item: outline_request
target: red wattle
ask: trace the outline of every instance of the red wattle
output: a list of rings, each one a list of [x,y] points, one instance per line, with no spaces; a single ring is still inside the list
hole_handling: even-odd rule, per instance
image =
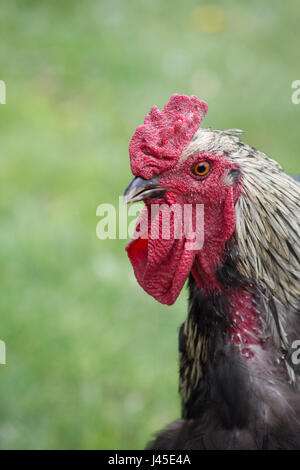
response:
[[[132,264],[137,281],[145,291],[161,303],[170,305],[175,302],[191,270],[196,253],[195,251],[186,249],[188,241],[184,236],[178,239],[174,238],[174,228],[171,224],[170,239],[157,239],[153,238],[149,224],[149,230],[146,238],[140,237],[132,240],[127,244],[126,249],[130,260]],[[160,214],[152,224],[152,233],[155,233],[156,229],[161,233],[162,210]],[[148,208],[146,207],[141,215],[140,220],[142,220]],[[138,221],[137,227],[140,225]]]

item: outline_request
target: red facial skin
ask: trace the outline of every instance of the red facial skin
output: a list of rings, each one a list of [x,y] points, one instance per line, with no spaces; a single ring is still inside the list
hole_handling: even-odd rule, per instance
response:
[[[158,182],[168,189],[163,200],[152,200],[145,203],[150,216],[151,204],[164,202],[169,205],[178,204],[182,207],[182,214],[184,204],[191,204],[194,210],[197,204],[204,204],[204,247],[200,250],[187,250],[186,245],[187,241],[183,234],[180,240],[172,239],[175,233],[171,233],[171,240],[153,239],[149,230],[147,243],[143,241],[132,241],[127,248],[138,281],[147,292],[162,303],[170,304],[174,303],[191,271],[200,287],[208,291],[214,288],[219,288],[215,275],[215,271],[222,257],[226,242],[233,233],[235,225],[234,205],[239,195],[239,184],[232,186],[226,186],[225,177],[233,166],[223,157],[201,154],[178,163],[170,170],[166,170],[159,175]],[[209,162],[211,166],[210,173],[203,177],[197,176],[193,173],[195,164],[202,161]]]

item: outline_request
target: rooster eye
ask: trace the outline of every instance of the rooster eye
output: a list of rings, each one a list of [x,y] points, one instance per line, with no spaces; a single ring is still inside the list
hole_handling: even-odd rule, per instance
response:
[[[203,176],[201,177],[208,175],[211,169],[211,165],[210,163],[206,161],[201,161],[203,162],[198,162],[193,166],[192,171],[196,176]]]

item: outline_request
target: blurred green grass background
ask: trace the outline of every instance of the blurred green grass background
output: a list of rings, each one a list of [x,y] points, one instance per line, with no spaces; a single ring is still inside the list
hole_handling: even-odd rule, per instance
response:
[[[144,293],[136,283],[124,250],[125,240],[97,240],[96,235],[96,208],[101,202],[116,203],[131,177],[128,156],[128,141],[152,105],[163,106],[174,92],[197,95],[209,103],[209,113],[203,125],[218,128],[243,128],[246,132],[244,139],[282,163],[288,172],[300,172],[299,153],[299,107],[291,103],[291,82],[300,78],[299,64],[300,10],[298,0],[264,2],[151,0],[55,1],[11,1],[1,3],[0,28],[0,77],[7,85],[7,105],[0,105],[1,183],[0,188],[1,232],[0,253],[1,258],[0,337],[7,344],[7,365],[0,365],[0,448],[81,448],[117,449],[143,448],[154,432],[179,416],[180,405],[177,390],[177,330],[186,313],[186,291],[173,307],[162,306]],[[215,11],[205,7],[214,4]]]

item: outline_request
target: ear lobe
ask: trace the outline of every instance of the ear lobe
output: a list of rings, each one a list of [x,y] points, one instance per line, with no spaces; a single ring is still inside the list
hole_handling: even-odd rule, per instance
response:
[[[241,172],[239,168],[231,168],[225,177],[225,185],[228,186],[232,186],[233,184],[238,182],[241,176]]]

